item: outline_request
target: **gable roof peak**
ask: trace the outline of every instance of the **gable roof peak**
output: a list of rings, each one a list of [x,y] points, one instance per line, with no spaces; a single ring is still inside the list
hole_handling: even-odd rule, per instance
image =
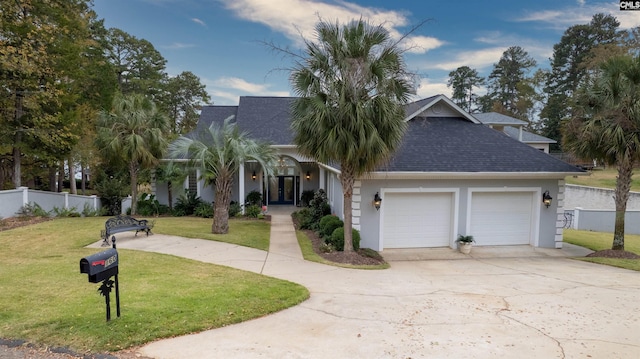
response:
[[[405,121],[409,121],[431,108],[436,109],[439,104],[443,104],[451,109],[460,116],[452,116],[463,118],[473,123],[479,124],[482,123],[457,105],[450,99],[446,96],[442,94],[438,94],[406,105],[405,110]]]

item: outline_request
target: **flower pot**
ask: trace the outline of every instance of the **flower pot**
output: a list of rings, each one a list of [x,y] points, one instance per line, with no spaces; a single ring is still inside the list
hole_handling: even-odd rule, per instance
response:
[[[471,242],[459,242],[459,249],[461,253],[465,254],[469,254],[471,250],[472,244]]]

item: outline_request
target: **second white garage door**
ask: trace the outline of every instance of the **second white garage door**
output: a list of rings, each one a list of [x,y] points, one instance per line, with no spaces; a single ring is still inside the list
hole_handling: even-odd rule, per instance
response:
[[[442,247],[449,246],[452,237],[453,209],[453,193],[401,193],[387,192],[384,196],[383,206],[384,210],[382,221],[382,244],[383,248],[408,248],[431,247]]]
[[[469,234],[473,235],[477,245],[513,245],[532,244],[534,219],[533,215],[533,200],[535,192],[474,192],[472,195]]]

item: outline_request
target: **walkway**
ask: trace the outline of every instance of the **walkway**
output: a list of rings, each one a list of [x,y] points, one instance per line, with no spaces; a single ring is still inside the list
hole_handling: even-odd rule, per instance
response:
[[[311,298],[299,305],[265,317],[222,328],[147,344],[138,350],[141,355],[159,359],[204,358],[549,358],[635,358],[640,350],[640,300],[640,283],[638,273],[616,268],[585,263],[530,250],[527,256],[506,254],[501,258],[483,258],[452,260],[391,260],[391,269],[374,271],[344,269],[302,261],[289,215],[272,213],[272,246],[268,252],[221,243],[159,235],[143,238],[118,240],[118,247],[167,253],[257,272],[303,284],[311,291]]]

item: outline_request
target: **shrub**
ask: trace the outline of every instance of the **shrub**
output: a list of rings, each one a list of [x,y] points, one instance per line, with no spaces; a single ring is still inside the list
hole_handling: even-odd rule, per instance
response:
[[[319,190],[315,192],[314,197],[310,202],[310,206],[312,217],[310,228],[314,230],[318,229],[319,222],[322,217],[331,213],[331,209],[325,192],[323,189],[319,189]]]
[[[260,206],[262,203],[262,195],[259,191],[254,190],[250,192],[249,193],[246,198],[246,203],[249,205]]]
[[[88,204],[90,203],[85,203],[82,212],[81,211],[82,216],[87,217],[94,217],[99,216],[106,215],[106,210],[105,208],[99,209],[93,209],[91,205]]]
[[[140,197],[137,202],[137,211],[139,215],[146,216],[165,214],[169,212],[168,206],[160,204],[154,195],[150,195],[146,193],[142,193]]]
[[[248,217],[257,218],[260,213],[261,215],[261,207],[260,207],[256,205],[251,205],[245,208],[245,215]]]
[[[315,193],[313,190],[306,190],[302,192],[301,197],[301,205],[305,207],[309,207],[310,205],[311,200],[313,200]]]
[[[212,218],[214,213],[213,207],[212,203],[206,202],[207,201],[202,201],[202,202],[198,204],[194,210],[194,215],[198,217],[207,218]]]
[[[332,245],[336,250],[340,251],[344,251],[344,227],[336,228],[332,234],[328,243]],[[358,251],[360,247],[360,237],[359,233],[356,229],[352,229],[352,237],[353,247],[355,251]]]
[[[197,195],[195,191],[190,191],[187,189],[184,194],[180,195],[174,207],[175,211],[179,213],[183,213],[183,215],[193,215],[195,211],[196,207],[203,201]]]
[[[331,236],[335,229],[344,226],[343,221],[336,216],[332,215],[328,215],[321,218],[319,222],[319,235],[323,238]]]
[[[234,201],[231,201],[228,212],[229,216],[230,217],[234,217],[238,215],[241,211],[242,208],[240,204]]]
[[[293,213],[294,220],[295,219],[298,223],[299,229],[310,229],[313,221],[312,213],[310,208],[302,208],[302,209],[298,211]]]
[[[80,213],[76,211],[76,207],[68,208],[59,208],[54,206],[52,211],[55,215],[57,217],[80,217]]]
[[[48,217],[49,213],[43,209],[40,205],[34,202],[29,202],[21,207],[17,212],[19,217]]]

